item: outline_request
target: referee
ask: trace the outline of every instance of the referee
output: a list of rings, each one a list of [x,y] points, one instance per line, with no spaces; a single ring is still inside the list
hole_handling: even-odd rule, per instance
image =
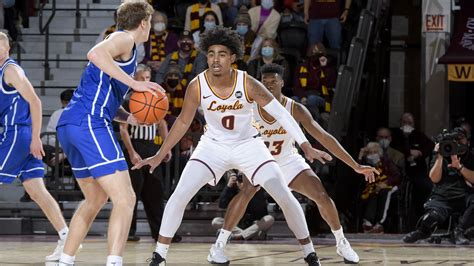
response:
[[[163,167],[157,167],[151,175],[148,169],[144,169],[130,170],[131,183],[135,192],[137,201],[141,199],[146,213],[148,222],[151,230],[152,237],[157,241],[164,209],[164,194],[162,182],[163,172]],[[157,124],[149,125],[131,126],[127,124],[120,124],[120,134],[125,147],[124,154],[130,169],[131,167],[142,159],[155,155],[159,149],[162,141],[168,134],[167,123],[163,120]],[[148,66],[140,64],[137,68],[135,75],[135,79],[139,81],[150,81],[151,70]],[[141,239],[136,235],[137,215],[137,202],[134,209],[132,221],[128,239],[130,241],[138,241]],[[167,163],[171,158],[171,151],[165,159]],[[128,110],[128,101],[123,106]]]

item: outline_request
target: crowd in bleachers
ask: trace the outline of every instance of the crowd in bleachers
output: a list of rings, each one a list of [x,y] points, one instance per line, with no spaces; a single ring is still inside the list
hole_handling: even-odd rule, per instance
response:
[[[264,64],[276,63],[284,66],[284,94],[304,104],[323,127],[327,127],[337,76],[337,68],[340,61],[339,52],[345,41],[343,25],[347,22],[352,0],[317,1],[301,0],[205,0],[193,1],[189,0],[169,1],[151,1],[156,11],[152,18],[152,27],[149,40],[138,48],[141,67],[149,72],[151,80],[160,84],[166,91],[170,104],[169,112],[165,120],[169,129],[181,110],[187,85],[195,76],[207,68],[206,56],[198,47],[201,34],[220,25],[232,27],[241,37],[244,56],[236,61],[232,67],[246,71],[256,79],[261,79],[260,69]],[[407,113],[401,117],[400,127],[390,129],[383,127],[376,132],[375,137],[360,150],[359,162],[376,167],[380,173],[373,184],[363,184],[360,189],[359,204],[362,210],[359,214],[361,230],[367,233],[400,232],[399,220],[402,210],[397,206],[405,193],[412,193],[412,199],[409,203],[412,217],[421,217],[424,212],[423,206],[430,195],[433,184],[429,177],[429,162],[435,144],[423,133],[416,130],[413,115]],[[199,111],[192,125],[178,145],[178,172],[182,169],[197,143],[199,136],[203,133],[205,120]],[[247,222],[245,228],[264,219],[264,230],[252,232],[252,237],[265,234],[270,219],[264,214]],[[221,184],[227,194],[222,196],[228,199],[230,189],[239,190],[230,172],[227,183]],[[114,23],[102,32],[97,41],[102,40],[117,29]],[[244,228],[236,228],[236,237],[247,239]],[[222,221],[216,218],[213,223],[218,227]],[[129,153],[129,160],[133,162],[134,153]],[[157,145],[162,140],[153,139]],[[414,229],[415,223],[406,227]]]

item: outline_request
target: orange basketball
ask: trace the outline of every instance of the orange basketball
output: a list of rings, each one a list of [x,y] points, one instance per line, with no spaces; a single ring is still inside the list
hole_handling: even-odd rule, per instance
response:
[[[169,106],[168,98],[164,92],[158,91],[155,93],[159,96],[157,97],[148,92],[133,92],[130,98],[129,107],[130,111],[139,122],[144,123],[150,124],[154,124],[158,122],[164,118],[167,113]]]

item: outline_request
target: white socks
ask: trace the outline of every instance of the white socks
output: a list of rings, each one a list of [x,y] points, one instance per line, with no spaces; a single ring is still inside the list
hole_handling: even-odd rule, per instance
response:
[[[60,258],[59,262],[67,265],[73,265],[75,260],[75,256],[71,256],[64,253],[62,253]]]
[[[106,266],[122,266],[122,264],[123,260],[121,256],[110,255],[107,257],[107,261]]]
[[[216,241],[216,245],[219,242],[223,243],[223,247],[225,247],[229,238],[232,232],[224,229],[220,229],[220,231],[218,237]]]
[[[58,233],[60,240],[65,241],[67,237],[69,231],[68,227],[65,227],[58,232]]]
[[[303,245],[301,245],[301,246],[303,250],[304,255],[305,259],[310,253],[316,252],[315,251],[312,241],[310,243]]]
[[[165,244],[164,244],[157,242],[157,245],[155,251],[157,253],[164,259],[165,259],[169,248],[169,245]]]
[[[334,235],[336,239],[336,245],[338,245],[341,240],[345,238],[344,235],[342,227],[340,229],[333,231],[331,230]]]

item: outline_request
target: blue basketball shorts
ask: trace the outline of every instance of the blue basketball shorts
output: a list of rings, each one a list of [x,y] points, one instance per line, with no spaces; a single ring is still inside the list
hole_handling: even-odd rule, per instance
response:
[[[120,171],[128,170],[128,167],[119,144],[114,134],[112,126],[108,120],[92,117],[88,115],[78,125],[70,124],[62,125],[57,128],[58,139],[71,165],[76,178],[83,178],[90,177],[97,178]]]
[[[30,153],[31,136],[32,134],[31,126],[21,125],[15,125],[11,126],[4,127],[4,131],[0,136],[0,182],[7,183],[12,183],[18,176],[22,182],[32,178],[44,178],[44,166],[41,160],[35,158]]]

